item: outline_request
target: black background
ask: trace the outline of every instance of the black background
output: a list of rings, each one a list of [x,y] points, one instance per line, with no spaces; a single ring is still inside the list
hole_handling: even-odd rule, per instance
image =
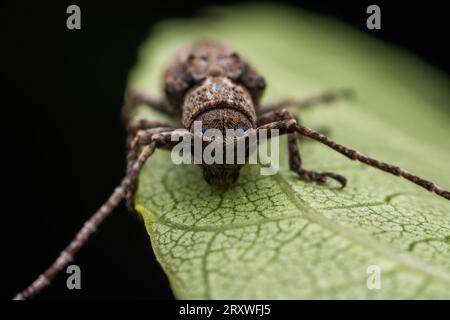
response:
[[[128,71],[136,61],[137,46],[148,36],[149,26],[163,18],[192,16],[204,3],[214,2],[185,1],[178,3],[167,1],[138,3],[133,1],[92,3],[73,0],[69,2],[59,1],[52,5],[39,2],[4,2],[1,9],[3,66],[2,71],[2,143],[3,177],[2,210],[5,253],[1,262],[7,270],[3,274],[2,285],[4,298],[11,298],[18,290],[23,288],[49,265],[93,211],[107,198],[124,173],[125,161],[125,135],[119,116]],[[122,204],[77,256],[75,263],[82,268],[82,290],[67,291],[64,276],[58,277],[53,286],[45,290],[37,299],[122,298],[146,298],[161,299],[173,297],[167,280],[152,252],[147,234],[141,221],[129,213]],[[427,3],[370,1],[353,2],[333,1],[328,2],[305,1],[290,4],[335,17],[350,23],[376,38],[381,38],[408,49],[442,70],[449,73],[448,50],[443,42],[448,31],[444,3],[436,1]],[[366,9],[369,4],[379,4],[382,12],[382,30],[370,31],[365,28]],[[66,9],[69,4],[79,4],[82,12],[82,30],[69,32],[66,27]]]

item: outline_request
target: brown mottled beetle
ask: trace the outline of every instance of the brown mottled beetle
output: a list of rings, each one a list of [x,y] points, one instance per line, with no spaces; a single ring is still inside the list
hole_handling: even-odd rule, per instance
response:
[[[25,290],[16,295],[15,299],[28,299],[50,284],[55,275],[71,262],[75,254],[119,202],[126,197],[131,208],[139,172],[147,159],[152,155],[156,148],[172,148],[171,134],[176,128],[170,125],[147,119],[132,119],[131,114],[135,106],[145,105],[171,116],[179,118],[183,126],[193,134],[193,121],[201,120],[205,129],[212,128],[224,131],[228,129],[258,130],[265,129],[279,129],[279,134],[288,134],[289,166],[301,179],[325,185],[329,177],[340,183],[343,188],[346,184],[346,180],[343,176],[329,172],[321,173],[303,169],[298,146],[298,136],[304,136],[322,143],[349,158],[404,178],[420,186],[445,198],[450,200],[450,193],[438,186],[400,168],[363,155],[357,151],[350,149],[331,140],[324,135],[312,129],[300,125],[294,115],[288,112],[285,108],[291,106],[305,108],[347,97],[347,91],[325,93],[302,101],[285,100],[268,106],[260,106],[260,100],[266,85],[263,77],[231,48],[222,44],[207,42],[200,42],[182,50],[165,73],[164,80],[165,100],[160,101],[140,92],[131,92],[123,109],[123,117],[127,125],[129,150],[127,175],[102,207],[88,220],[72,242],[61,253],[58,259]],[[202,165],[204,179],[212,185],[228,186],[238,179],[241,165],[213,165]],[[139,155],[139,146],[145,146]]]
[[[123,111],[123,115],[128,127],[130,137],[134,137],[140,129],[140,136],[131,145],[130,164],[137,158],[136,146],[139,139],[145,144],[152,139],[158,147],[170,145],[168,134],[162,137],[161,133],[176,129],[168,125],[146,119],[138,119],[130,120],[130,114],[134,106],[143,104],[172,116],[180,118],[182,125],[193,133],[193,121],[202,121],[204,130],[211,128],[221,130],[224,134],[227,129],[241,129],[278,128],[284,133],[289,133],[290,168],[305,180],[313,181],[323,184],[328,177],[336,179],[344,186],[346,178],[332,173],[319,173],[303,169],[297,145],[297,134],[292,129],[296,118],[283,108],[289,105],[296,105],[306,107],[323,102],[329,102],[339,97],[339,92],[325,94],[303,101],[284,101],[271,106],[261,107],[260,100],[266,85],[264,78],[248,63],[229,46],[207,42],[200,42],[182,50],[164,75],[165,101],[159,101],[139,92],[131,92],[127,103]],[[209,184],[217,186],[228,186],[237,180],[241,165],[214,165],[202,165],[204,178]],[[129,206],[132,207],[133,187],[127,195]]]

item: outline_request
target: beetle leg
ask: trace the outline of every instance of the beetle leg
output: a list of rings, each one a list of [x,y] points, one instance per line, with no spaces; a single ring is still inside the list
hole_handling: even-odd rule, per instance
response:
[[[283,120],[288,120],[293,118],[297,120],[298,123],[300,123],[299,116],[295,114],[289,112],[285,109],[278,109],[274,110],[270,110],[266,112],[259,115],[257,121],[257,126],[259,126],[273,122]],[[325,135],[329,135],[329,128],[325,127],[321,127],[318,131],[323,134]],[[305,137],[301,136],[297,138],[301,141]]]
[[[283,108],[279,108],[281,109],[270,110],[266,112],[259,114],[257,120],[257,125],[258,127],[272,122],[283,120],[288,120],[293,118],[297,120],[298,122],[298,116],[295,115],[289,112],[285,109]]]
[[[158,121],[145,118],[134,118],[128,123],[127,128],[127,143],[128,149],[131,142],[138,132],[143,130],[159,128],[158,130],[169,131],[176,129],[176,127],[170,124],[165,123]]]
[[[346,180],[343,176],[329,172],[321,173],[304,169],[302,164],[299,147],[299,138],[296,132],[292,132],[288,134],[289,165],[291,170],[298,174],[300,178],[306,181],[312,181],[322,185],[327,183],[327,178],[331,178],[339,182],[343,188],[346,184]],[[293,119],[298,123],[298,117],[284,109],[279,109],[277,110],[272,110],[265,113],[258,117],[258,124],[260,127],[265,124],[276,123],[280,121]]]
[[[285,109],[283,108],[294,107],[300,109],[307,109],[321,104],[325,104],[333,102],[342,99],[351,99],[354,95],[353,91],[347,89],[343,89],[345,90],[327,91],[322,93],[308,98],[302,99],[285,99],[262,107],[257,111],[258,115],[271,111]]]
[[[297,133],[293,132],[288,134],[289,165],[290,169],[296,173],[297,173],[300,178],[306,181],[311,181],[321,185],[327,184],[327,178],[331,178],[335,180],[340,183],[342,189],[346,184],[346,178],[338,174],[330,172],[322,172],[324,173],[303,169],[302,164],[300,153]]]
[[[161,127],[167,128],[176,129],[176,127],[170,124],[165,123],[158,121],[145,118],[135,118],[128,123],[127,128],[128,134],[135,135],[137,131],[142,130],[156,128]]]
[[[130,90],[125,103],[122,108],[122,117],[123,121],[127,124],[130,120],[132,114],[136,107],[140,105],[144,105],[148,107],[163,113],[170,116],[174,116],[176,113],[170,104],[163,100],[157,99],[147,94],[134,90]]]
[[[128,146],[127,163],[127,175],[133,167],[138,158],[139,150],[141,146],[147,145],[150,143],[155,142],[158,148],[171,149],[174,144],[179,142],[171,142],[171,135],[174,130],[174,127],[156,127],[149,129],[145,130],[141,130],[137,132],[133,139],[131,139]],[[134,195],[137,189],[138,179],[136,175],[131,181],[131,182],[126,190],[126,202],[127,206],[130,211],[134,211]]]

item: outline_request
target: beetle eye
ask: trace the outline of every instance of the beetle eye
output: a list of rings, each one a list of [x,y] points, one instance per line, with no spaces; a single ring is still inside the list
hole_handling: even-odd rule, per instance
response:
[[[247,125],[245,123],[239,122],[238,124],[237,122],[236,129],[242,129],[244,132],[247,128]]]

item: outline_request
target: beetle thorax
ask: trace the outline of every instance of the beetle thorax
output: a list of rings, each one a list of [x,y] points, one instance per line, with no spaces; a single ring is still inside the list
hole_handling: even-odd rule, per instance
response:
[[[207,127],[221,130],[230,129],[241,129],[245,130],[256,126],[256,115],[251,95],[246,88],[225,77],[208,77],[203,82],[186,93],[182,107],[182,124],[190,130],[194,121],[202,121],[203,125]]]

